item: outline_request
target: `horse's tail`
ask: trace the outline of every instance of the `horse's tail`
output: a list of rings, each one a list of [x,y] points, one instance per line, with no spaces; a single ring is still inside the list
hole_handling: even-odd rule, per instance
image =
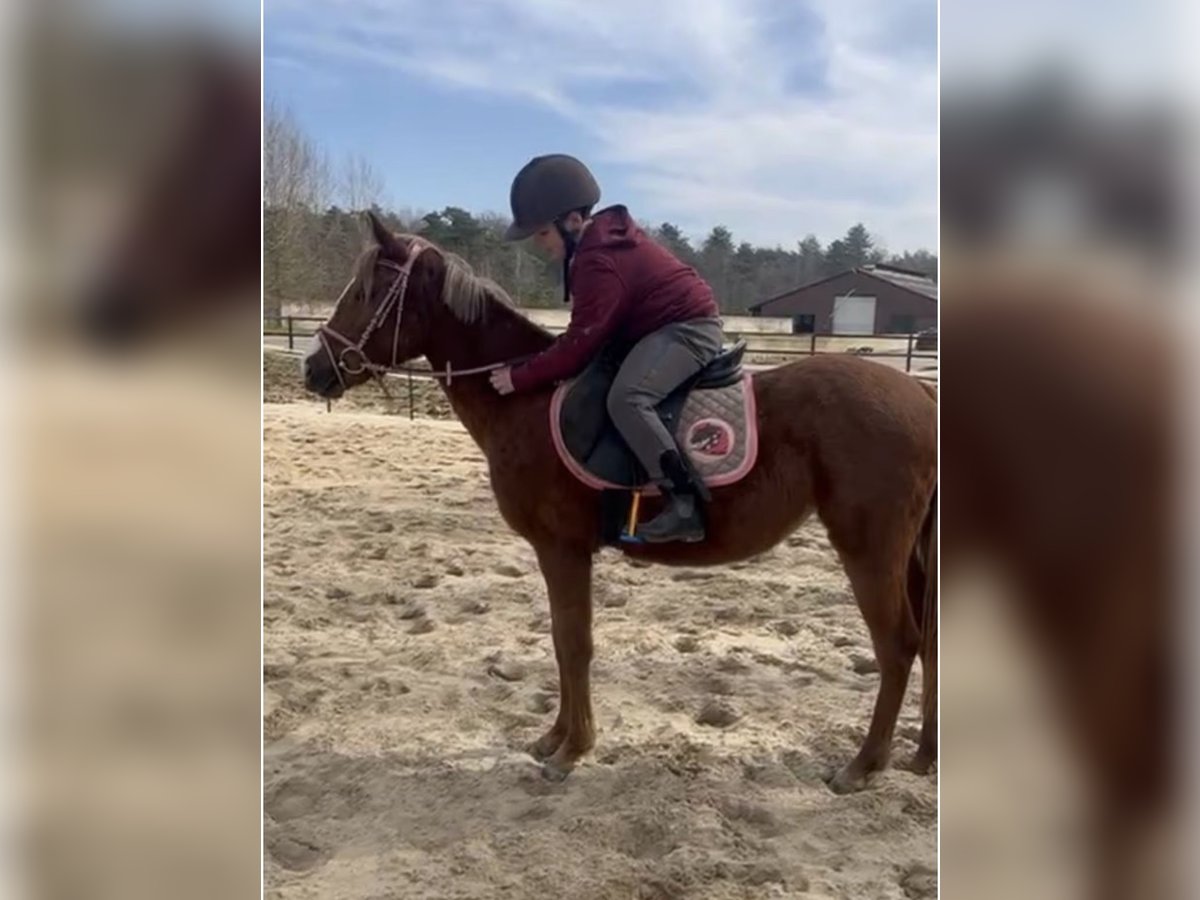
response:
[[[920,654],[922,665],[922,689],[921,704],[923,718],[928,719],[936,709],[937,699],[938,627],[937,489],[935,485],[913,552],[922,573],[921,585],[920,626]]]

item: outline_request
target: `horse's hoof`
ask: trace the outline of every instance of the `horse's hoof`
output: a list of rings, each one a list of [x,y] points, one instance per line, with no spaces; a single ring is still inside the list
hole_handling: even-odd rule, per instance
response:
[[[547,760],[542,764],[541,771],[542,777],[547,781],[553,783],[560,783],[564,781],[570,773],[571,769],[562,767],[551,760]]]
[[[909,771],[917,775],[922,776],[928,775],[932,773],[936,770],[936,759],[931,755],[918,752],[911,760],[908,767]]]
[[[528,751],[536,760],[543,761],[549,759],[556,753],[564,738],[551,730],[530,745]]]
[[[842,768],[829,779],[827,783],[833,794],[844,795],[859,792],[866,789],[870,784],[873,778],[873,773],[865,773],[858,771],[851,764]]]

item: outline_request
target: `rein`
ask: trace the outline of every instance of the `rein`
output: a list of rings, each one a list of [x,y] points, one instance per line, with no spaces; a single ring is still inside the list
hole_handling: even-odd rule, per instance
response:
[[[316,333],[330,359],[339,382],[344,391],[348,389],[342,373],[351,377],[366,371],[376,378],[384,395],[391,399],[385,385],[383,376],[391,372],[422,374],[430,377],[445,379],[447,385],[451,384],[454,377],[462,377],[491,372],[529,357],[463,369],[453,369],[448,360],[443,371],[400,365],[397,359],[401,324],[408,281],[417,258],[432,246],[426,241],[414,237],[407,261],[402,265],[387,259],[378,259],[375,264],[396,271],[396,277],[357,342],[351,340],[326,324],[319,325]],[[382,326],[393,306],[397,307],[390,364],[384,365],[372,362],[367,356],[364,348],[374,332]],[[332,340],[342,345],[341,351],[335,355]],[[354,361],[354,365],[347,361],[348,356]]]

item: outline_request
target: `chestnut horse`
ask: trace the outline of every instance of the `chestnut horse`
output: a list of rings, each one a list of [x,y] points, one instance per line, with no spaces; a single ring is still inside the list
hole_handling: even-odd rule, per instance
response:
[[[869,630],[882,678],[868,733],[856,757],[834,775],[829,785],[838,793],[861,789],[888,763],[893,732],[915,656],[921,652],[924,674],[923,723],[913,769],[927,773],[936,757],[936,570],[933,519],[937,460],[936,405],[931,388],[895,370],[856,357],[815,357],[754,375],[761,448],[756,466],[740,483],[712,490],[706,539],[698,544],[622,545],[626,555],[669,565],[717,565],[767,552],[816,511],[840,557]],[[443,386],[454,411],[486,456],[492,488],[504,520],[532,545],[548,590],[561,700],[554,725],[530,747],[548,778],[563,778],[595,743],[590,687],[593,558],[601,546],[600,494],[576,480],[556,456],[549,428],[550,390],[499,397],[480,370],[546,349],[553,336],[521,315],[497,284],[474,276],[461,260],[415,237],[393,235],[371,215],[375,244],[360,257],[354,276],[303,364],[307,388],[330,399],[376,374],[422,355],[445,377]],[[649,499],[645,515],[657,511]]]

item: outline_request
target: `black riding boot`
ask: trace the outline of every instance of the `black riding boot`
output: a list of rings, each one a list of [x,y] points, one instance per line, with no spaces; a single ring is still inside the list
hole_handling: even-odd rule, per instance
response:
[[[675,541],[698,542],[704,540],[705,534],[700,491],[676,451],[669,451],[662,455],[662,468],[666,479],[659,485],[667,502],[666,508],[657,516],[637,529],[636,536],[649,543],[663,543]]]

